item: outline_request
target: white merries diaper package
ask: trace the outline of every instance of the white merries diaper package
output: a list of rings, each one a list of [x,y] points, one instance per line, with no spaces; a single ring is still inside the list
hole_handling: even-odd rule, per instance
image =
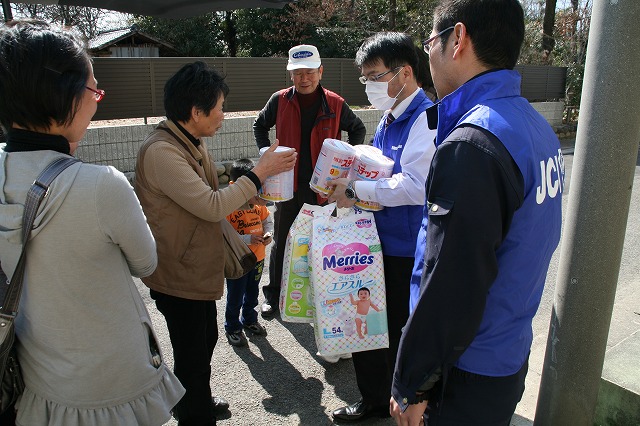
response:
[[[314,318],[316,342],[321,355],[332,355],[386,348],[389,346],[386,311],[386,301],[382,252],[373,214],[357,209],[349,209],[349,213],[338,217],[329,216],[313,218],[313,232],[309,253],[310,276],[313,289],[315,314]]]
[[[335,203],[323,207],[315,205],[304,204],[293,223],[288,233],[285,248],[279,305],[282,321],[309,323],[313,322],[313,301],[309,281],[308,258],[308,248],[312,232],[312,222],[314,217],[329,216],[335,210]]]

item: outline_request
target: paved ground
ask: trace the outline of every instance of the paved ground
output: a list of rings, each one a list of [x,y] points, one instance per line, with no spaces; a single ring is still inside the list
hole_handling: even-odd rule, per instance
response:
[[[331,411],[339,406],[356,401],[359,397],[352,362],[348,360],[342,360],[336,364],[329,364],[315,356],[316,349],[311,326],[307,324],[292,324],[275,319],[263,322],[270,335],[250,339],[249,348],[234,348],[227,343],[223,333],[214,352],[212,386],[215,394],[225,396],[231,403],[230,415],[218,421],[220,425],[331,425]],[[608,346],[612,347],[640,329],[640,265],[637,260],[640,255],[640,158],[634,180],[634,188],[617,294]],[[530,425],[535,414],[538,390],[541,375],[557,271],[558,257],[557,252],[553,259],[540,309],[534,320],[534,338],[525,393],[511,425]],[[172,365],[171,349],[164,321],[149,298],[147,289],[138,281],[139,287],[154,321],[167,362]],[[379,426],[395,424],[390,419],[368,420],[365,425]],[[218,304],[219,330],[223,330],[224,303],[222,299]],[[573,156],[569,148],[565,154],[569,182]],[[570,188],[568,184],[564,194],[565,200]],[[177,422],[171,421],[166,424],[174,426]]]

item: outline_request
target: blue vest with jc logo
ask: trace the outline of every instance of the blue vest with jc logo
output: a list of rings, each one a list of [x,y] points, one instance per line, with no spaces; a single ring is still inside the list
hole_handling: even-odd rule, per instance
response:
[[[564,164],[558,139],[548,123],[520,94],[520,76],[515,70],[501,70],[485,73],[471,80],[443,99],[438,111],[438,135],[436,141],[437,146],[458,126],[467,123],[486,129],[500,140],[513,158],[524,178],[524,202],[515,213],[509,230],[502,244],[497,250],[498,274],[488,293],[484,315],[478,333],[457,362],[457,368],[478,374],[492,376],[505,376],[517,373],[528,357],[533,335],[531,324],[539,305],[551,257],[560,240],[561,220],[561,195],[564,189]]]
[[[383,254],[391,256],[414,257],[416,241],[422,217],[422,205],[405,205],[394,207],[386,207],[382,210],[374,212],[378,232],[381,242]],[[417,118],[429,107],[433,104],[421,89],[404,112],[385,128],[386,114],[381,120],[374,135],[373,146],[381,149],[384,155],[394,160],[393,174],[402,173],[400,161],[410,130]]]

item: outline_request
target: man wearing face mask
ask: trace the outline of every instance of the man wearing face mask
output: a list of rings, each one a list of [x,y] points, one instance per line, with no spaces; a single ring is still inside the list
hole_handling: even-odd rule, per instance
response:
[[[261,307],[262,318],[272,318],[278,311],[278,304],[286,239],[289,229],[303,204],[320,204],[324,200],[311,190],[309,184],[323,142],[326,138],[341,139],[341,131],[346,131],[350,145],[362,144],[367,129],[341,96],[320,86],[323,70],[320,56],[316,47],[311,45],[299,45],[290,49],[287,67],[294,86],[275,92],[258,115],[253,126],[255,139],[259,148],[270,146],[269,131],[275,125],[277,138],[280,146],[296,148],[298,156],[294,171],[294,199],[277,203],[274,217],[274,241],[271,252],[269,271],[269,284],[263,287],[264,301]]]
[[[425,183],[435,148],[435,131],[428,128],[425,110],[433,104],[421,89],[432,81],[426,73],[426,55],[415,46],[410,36],[402,33],[384,32],[366,39],[356,55],[356,65],[361,69],[362,79],[370,104],[384,112],[375,134],[373,144],[395,162],[392,176],[378,181],[351,181],[347,179],[334,180],[335,190],[329,200],[336,201],[339,207],[350,207],[359,199],[379,203],[386,208],[374,213],[382,246],[385,276],[388,323],[390,346],[386,349],[354,353],[353,359],[358,387],[362,396],[360,401],[333,411],[333,418],[344,421],[357,421],[374,416],[389,417],[389,395],[397,350],[403,327],[409,317],[409,291],[417,237],[420,227],[425,196]]]

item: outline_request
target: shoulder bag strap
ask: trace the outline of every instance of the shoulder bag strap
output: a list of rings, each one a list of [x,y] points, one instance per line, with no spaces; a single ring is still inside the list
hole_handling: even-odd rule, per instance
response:
[[[14,318],[17,314],[22,289],[26,258],[26,248],[29,241],[29,237],[38,208],[41,202],[47,194],[50,185],[57,176],[68,167],[81,160],[71,157],[60,157],[49,164],[33,183],[27,194],[23,216],[23,229],[22,233],[23,245],[20,257],[10,282],[0,312],[0,316]]]

